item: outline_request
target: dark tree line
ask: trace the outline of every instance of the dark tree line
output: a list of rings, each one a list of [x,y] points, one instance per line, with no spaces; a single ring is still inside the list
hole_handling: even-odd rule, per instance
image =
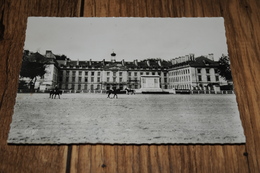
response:
[[[232,81],[232,76],[231,72],[230,61],[228,56],[222,55],[223,56],[219,59],[218,64],[219,62],[218,71],[219,75],[223,77],[224,79],[228,81]]]
[[[47,60],[44,56],[38,53],[39,52],[30,54],[27,52],[25,52],[23,56],[21,69],[20,74],[20,78],[24,78],[25,77],[30,78],[30,83],[29,81],[30,86],[30,90],[34,88],[37,77],[43,77],[46,72]],[[24,82],[20,81],[21,85],[26,85]]]

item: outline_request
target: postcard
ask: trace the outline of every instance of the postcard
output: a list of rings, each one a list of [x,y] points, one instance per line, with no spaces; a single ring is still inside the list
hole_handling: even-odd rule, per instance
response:
[[[28,17],[26,36],[16,101],[14,112],[8,139],[8,144],[226,144],[245,143],[245,137],[239,114],[232,78],[225,34],[224,19],[219,17],[213,18],[70,18],[45,17]]]

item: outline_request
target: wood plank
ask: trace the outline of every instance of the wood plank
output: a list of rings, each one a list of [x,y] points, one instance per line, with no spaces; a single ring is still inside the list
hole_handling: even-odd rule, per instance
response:
[[[131,172],[242,172],[260,172],[260,151],[258,147],[260,143],[260,107],[259,79],[260,69],[260,21],[260,2],[253,0],[205,0],[192,0],[188,1],[176,0],[157,1],[153,0],[132,0],[128,1],[110,0],[84,0],[83,16],[88,17],[136,16],[143,17],[188,17],[223,16],[225,20],[226,33],[229,53],[231,60],[232,70],[241,118],[247,140],[246,145],[73,145],[70,161],[70,172],[107,172],[111,171],[118,172],[122,171]],[[81,0],[47,0],[43,1],[31,0],[18,1],[6,0],[0,2],[0,29],[4,27],[4,32],[0,31],[0,69],[1,75],[0,80],[1,84],[0,89],[0,123],[0,172],[66,172],[68,146],[25,146],[7,145],[6,141],[16,96],[17,80],[21,58],[26,26],[26,16],[80,16]]]
[[[229,45],[229,52],[232,60],[232,70],[235,71],[234,76],[234,81],[237,86],[243,85],[235,92],[239,92],[238,96],[239,106],[244,127],[249,128],[245,131],[247,138],[252,141],[246,145],[247,149],[245,149],[245,145],[190,145],[148,146],[144,145],[138,146],[134,146],[134,151],[139,157],[134,153],[134,158],[140,162],[138,166],[134,163],[135,172],[160,172],[163,167],[170,172],[249,172],[247,157],[242,154],[247,150],[251,150],[252,156],[248,156],[252,168],[250,169],[254,172],[259,169],[257,161],[259,158],[258,152],[255,156],[254,154],[256,143],[254,134],[252,133],[259,130],[259,120],[256,116],[259,110],[258,104],[260,99],[251,98],[255,96],[259,98],[259,92],[255,89],[257,85],[252,85],[253,81],[246,81],[245,74],[241,74],[241,70],[246,74],[249,70],[243,67],[241,69],[240,64],[248,65],[245,55],[252,53],[254,54],[252,62],[256,61],[259,62],[256,57],[260,53],[254,50],[260,46],[258,36],[253,44],[245,50],[239,46],[238,41],[246,40],[251,41],[252,38],[248,35],[237,39],[240,35],[239,30],[244,31],[258,35],[259,30],[255,30],[254,27],[259,28],[259,26],[253,26],[244,28],[240,26],[241,22],[237,16],[245,19],[242,23],[248,24],[247,20],[253,18],[257,21],[259,21],[259,15],[250,13],[251,16],[239,14],[238,10],[242,8],[239,2],[234,0],[230,2],[218,0],[208,1],[197,0],[191,1],[173,0],[175,1],[164,1],[142,0],[137,2],[133,0],[126,5],[125,1],[118,6],[123,8],[120,12],[122,16],[135,16],[136,12],[141,17],[216,17],[223,16],[225,20],[225,25],[227,30],[227,41]],[[260,4],[252,1],[243,1],[247,7],[256,12]],[[258,69],[259,63],[251,64],[253,73],[249,74],[254,81],[259,71],[253,71]],[[243,90],[247,82],[255,92],[253,95],[247,95],[245,92],[251,91],[251,89]],[[257,120],[252,128],[251,119]],[[118,151],[127,153],[127,149],[123,150],[122,148]],[[233,62],[234,58],[238,59],[239,64]],[[133,5],[138,10],[132,10]],[[258,22],[254,22],[254,25],[258,25]],[[255,109],[249,109],[252,105]],[[164,159],[159,157],[163,155]],[[251,7],[249,3],[253,4]],[[249,111],[251,114],[248,116]],[[167,155],[167,150],[169,154]]]
[[[75,16],[78,14],[77,1],[73,1],[69,0],[63,1],[58,0],[50,1],[25,0],[21,1],[3,0],[0,4],[0,23],[1,27],[0,58],[0,80],[1,84],[0,91],[0,124],[0,172],[66,172],[66,167],[68,147],[63,145],[64,146],[53,145],[55,146],[31,145],[7,145],[6,141],[8,136],[9,128],[12,118],[13,108],[15,101],[19,74],[22,57],[26,26],[27,18],[29,16]]]
[[[259,30],[260,29],[259,22],[252,21],[252,19],[259,19],[259,14],[257,10],[260,6],[253,1],[242,1],[239,3],[233,0],[225,3],[221,2],[221,6],[224,8],[223,13],[225,20],[227,39],[229,52],[231,59],[231,65],[234,81],[236,94],[240,112],[240,115],[244,129],[247,141],[246,142],[246,149],[249,154],[248,156],[250,171],[253,172],[259,172],[260,166],[259,158],[260,154],[258,148],[260,141],[259,134],[260,126],[259,107],[259,83],[258,81],[260,72],[259,59],[259,38],[260,37]]]

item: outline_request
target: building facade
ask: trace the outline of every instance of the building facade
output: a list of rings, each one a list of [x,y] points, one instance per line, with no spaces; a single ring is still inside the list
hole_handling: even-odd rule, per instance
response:
[[[149,59],[140,61],[136,60],[132,61],[117,61],[115,52],[111,54],[110,60],[94,61],[90,60],[86,61],[72,60],[63,55],[61,56],[55,55],[50,51],[46,51],[45,57],[48,59],[48,64],[44,78],[39,80],[39,86],[42,91],[58,85],[60,89],[75,92],[84,92],[108,90],[114,87],[124,90],[125,88],[134,89],[141,89],[141,76],[159,76],[160,89],[189,90],[212,90],[216,87],[228,84],[218,73],[217,66],[218,68],[218,62],[214,61],[213,54],[209,54],[208,57],[203,56],[195,58],[194,54],[192,54],[176,58],[170,61],[167,61],[159,59]]]
[[[172,65],[169,69],[168,74],[169,72],[169,88],[179,90],[216,90],[216,87],[220,87],[222,85],[227,85],[227,81],[219,75],[218,70],[218,62],[214,61],[213,55],[209,54],[208,58],[204,56],[199,57],[195,58],[192,54],[188,57],[180,59],[176,59],[172,60]]]
[[[126,88],[134,89],[138,89],[141,87],[141,83],[140,79],[142,75],[159,75],[160,77],[161,88],[168,89],[168,83],[167,78],[168,72],[167,72],[170,62],[163,61],[157,60],[146,60],[138,62],[138,60],[131,61],[116,61],[115,58],[116,54],[112,52],[111,57],[111,61],[105,61],[107,60],[99,61],[91,61],[93,60],[85,61],[72,61],[67,58],[57,58],[60,65],[60,72],[61,76],[59,81],[61,89],[66,90],[88,91],[89,90],[108,90],[114,87],[118,88],[122,90]]]

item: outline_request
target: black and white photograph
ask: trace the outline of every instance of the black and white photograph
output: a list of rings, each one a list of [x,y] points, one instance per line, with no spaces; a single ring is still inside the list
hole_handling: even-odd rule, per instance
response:
[[[22,61],[16,100],[11,126],[7,143],[12,144],[238,144],[246,142],[238,108],[235,92],[236,87],[233,83],[225,33],[224,19],[220,17],[202,18],[136,18],[132,17],[88,18],[28,17]]]

